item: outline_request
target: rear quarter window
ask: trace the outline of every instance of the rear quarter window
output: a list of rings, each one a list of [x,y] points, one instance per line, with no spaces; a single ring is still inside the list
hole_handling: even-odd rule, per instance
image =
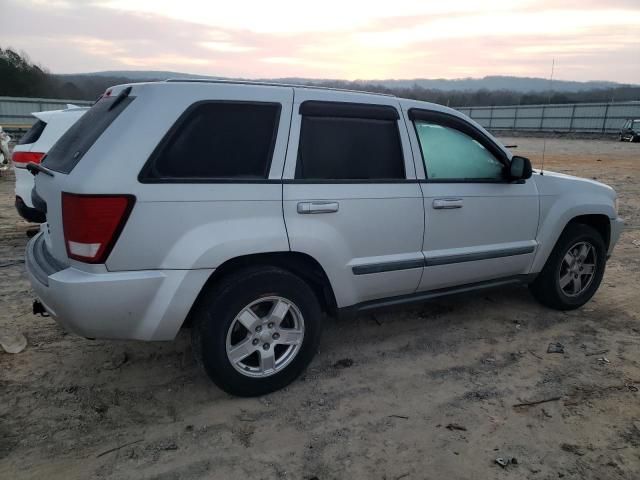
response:
[[[277,132],[281,107],[279,103],[269,103],[225,101],[203,101],[192,105],[177,121],[160,143],[139,175],[140,182],[200,182],[215,181],[219,179],[240,181],[266,179],[270,168]]]
[[[36,142],[39,139],[47,125],[43,120],[37,120],[35,124],[25,133],[17,143],[19,145],[31,144]]]
[[[66,174],[71,172],[73,168],[77,165],[86,153],[111,124],[127,107],[136,97],[124,97],[114,96],[112,97],[103,97],[98,101],[75,123],[65,132],[49,151],[43,162],[44,166],[51,170]]]

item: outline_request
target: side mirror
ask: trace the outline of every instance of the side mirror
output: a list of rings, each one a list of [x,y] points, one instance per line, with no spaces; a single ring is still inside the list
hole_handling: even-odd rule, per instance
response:
[[[509,171],[509,176],[511,181],[526,180],[532,176],[532,166],[530,160],[527,158],[519,156],[513,156],[511,160]]]

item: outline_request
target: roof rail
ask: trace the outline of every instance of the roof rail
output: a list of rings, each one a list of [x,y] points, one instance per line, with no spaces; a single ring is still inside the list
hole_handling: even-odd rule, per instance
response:
[[[395,95],[391,94],[359,90],[339,88],[299,84],[292,84],[273,82],[242,80],[205,79],[175,78],[170,78],[164,81],[174,83],[180,82],[199,83],[234,84],[243,85],[252,85],[271,86],[288,87],[314,89],[354,93],[364,93],[373,95],[377,95],[389,97],[395,97]]]

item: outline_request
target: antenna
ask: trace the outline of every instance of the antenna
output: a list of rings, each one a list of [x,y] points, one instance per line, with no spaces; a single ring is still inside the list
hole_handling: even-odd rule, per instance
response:
[[[555,57],[552,60],[551,72],[549,84],[549,92],[548,101],[547,105],[551,105],[550,104],[552,93],[552,88],[554,71],[555,63]],[[546,135],[543,138],[543,145],[542,160],[540,172],[540,175],[544,175],[544,164],[546,149]]]

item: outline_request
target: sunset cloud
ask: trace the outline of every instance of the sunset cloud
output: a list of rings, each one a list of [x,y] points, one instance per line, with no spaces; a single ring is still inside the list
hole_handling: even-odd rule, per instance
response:
[[[448,78],[491,75],[548,76],[552,57],[556,59],[556,76],[563,79],[640,82],[640,28],[640,3],[636,0],[526,1],[502,0],[441,2],[419,0],[369,1],[364,9],[362,3],[345,0],[327,0],[312,6],[298,1],[244,2],[215,2],[160,0],[4,0],[3,5],[3,27],[0,31],[0,46],[22,49],[53,72],[66,73],[124,69],[173,70],[220,76],[255,78],[290,77],[362,79],[435,77]]]

